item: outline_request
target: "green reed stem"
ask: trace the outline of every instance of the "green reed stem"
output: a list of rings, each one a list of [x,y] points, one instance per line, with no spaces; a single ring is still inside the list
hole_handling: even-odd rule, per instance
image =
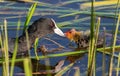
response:
[[[118,20],[116,26],[114,37],[112,48],[112,55],[110,61],[109,76],[112,76],[113,63],[114,55],[116,42],[117,36],[117,34],[119,30],[118,31],[120,19],[120,15],[119,13]]]
[[[55,57],[59,57],[66,56],[75,55],[87,53],[89,51],[83,50],[78,51],[80,50],[73,52],[67,52],[56,54],[50,54],[46,56],[38,56],[40,60],[41,59],[50,58]],[[16,62],[23,61],[25,59],[23,58],[19,58],[15,60]],[[36,56],[31,56],[33,57],[29,57],[32,59],[36,59]],[[4,60],[0,60],[0,63],[4,62],[2,61]],[[10,61],[11,63],[11,58]]]
[[[3,52],[4,47],[3,43],[5,42],[3,40],[4,36],[3,38],[4,31],[3,30],[3,26],[1,26],[0,39],[0,47],[2,48],[1,52],[2,50],[1,54],[2,52],[2,58],[4,58],[4,50]]]
[[[39,58],[37,52],[38,44],[39,38],[36,38],[34,45],[34,49],[37,61],[38,59],[39,61]]]
[[[4,70],[4,76],[9,76],[9,59],[8,46],[8,40],[7,27],[7,21],[8,20],[4,19],[4,36],[5,34],[4,38],[5,36],[4,45],[4,50],[5,58],[5,62],[3,66],[5,67],[3,68]]]
[[[3,71],[2,72],[2,76],[7,76],[5,71],[5,67],[4,56],[4,42],[3,38],[5,38],[4,35],[3,26],[1,26],[1,32],[0,36],[1,40],[0,38],[1,42],[0,40],[1,47],[2,51],[1,49],[2,57],[2,61],[3,59],[2,63],[3,67],[2,65]]]
[[[88,55],[88,76],[93,76],[93,71],[92,62],[94,64],[92,61],[92,57],[94,58],[95,55],[94,49],[95,43],[94,33],[95,23],[94,25],[95,21],[95,15],[94,10],[95,12],[94,7],[94,2],[96,1],[92,0],[91,7],[91,20],[90,33],[90,41],[89,46],[90,44]],[[93,59],[93,60],[94,60],[95,59]],[[94,56],[93,56],[93,55],[94,55]]]
[[[93,61],[92,67],[94,71],[94,76],[96,76],[96,57],[97,45],[98,41],[97,43],[99,34],[100,22],[101,20],[99,16],[96,26],[96,30],[95,33],[96,31],[95,36],[95,44],[93,53],[94,53],[93,57],[92,58],[92,63]]]
[[[105,70],[106,72],[105,68],[106,70],[105,66],[106,68],[105,58],[105,54],[106,42],[106,28],[105,27],[103,28],[104,32],[104,38],[103,49],[105,50],[103,50],[102,63],[102,76],[105,76]]]
[[[65,56],[76,55],[81,54],[88,53],[88,50],[78,50],[74,52],[67,52],[56,54],[51,54],[47,55],[47,57],[47,58],[60,57]],[[105,54],[110,55],[111,55],[110,51],[111,53],[111,47],[106,47],[105,49],[103,48],[97,48],[97,51],[103,53],[103,50],[105,50]],[[15,60],[16,62],[23,61],[25,59],[23,58],[19,58]],[[40,56],[39,55],[39,59],[45,59],[46,57],[46,56]],[[116,51],[117,50],[120,50],[120,46],[115,46]],[[36,59],[36,56],[31,56],[33,57],[29,57],[32,59]],[[114,57],[117,58],[118,58],[118,55],[114,54]],[[0,63],[4,62],[2,61],[4,60],[0,60]],[[11,58],[10,61],[11,63]]]
[[[38,3],[33,3],[35,4],[31,4],[33,5],[31,6],[27,15],[26,20],[25,22],[23,31],[25,31],[27,29],[28,25],[29,24],[32,17],[35,11],[37,4]]]
[[[100,19],[99,17],[96,25],[96,29],[95,32],[96,32],[94,36],[95,36],[94,40],[95,38],[95,43],[93,49],[94,47],[94,49],[91,54],[94,54],[90,56],[93,57],[91,59],[91,68],[90,66],[91,69],[89,70],[93,70],[93,75],[96,76],[96,57],[97,45],[98,41],[97,43],[98,39],[99,32],[100,24]]]
[[[56,74],[54,75],[57,76],[61,76],[67,71],[75,64],[73,63],[70,64],[62,69]]]
[[[117,65],[116,76],[119,76],[119,74],[120,68],[119,70],[120,66],[120,53],[119,53]]]
[[[20,24],[20,19],[18,22],[16,35],[16,39],[14,48],[14,52],[13,52],[11,65],[10,76],[13,76],[14,69],[15,61],[17,55],[18,47],[18,37],[20,26],[21,22]]]
[[[80,68],[78,67],[74,67],[75,71],[75,72],[74,76],[81,76],[80,73]]]
[[[33,3],[35,4],[32,4],[31,8],[30,8],[26,18],[26,21],[25,22],[23,31],[25,32],[27,44],[29,57],[26,59],[23,60],[28,60],[26,61],[25,61],[24,62],[24,67],[26,64],[25,63],[28,63],[26,62],[28,61],[29,61],[29,67],[31,67],[32,66],[30,58],[30,46],[31,48],[29,40],[29,35],[27,30],[28,24],[29,24],[34,12],[35,12],[35,11],[37,4],[38,3]],[[25,69],[25,74],[28,76],[31,76],[32,75],[32,73],[32,68],[29,68],[29,70],[27,65]],[[28,75],[28,72],[31,72],[29,74]],[[26,68],[27,68],[27,69],[26,70]],[[29,75],[30,74],[31,74],[31,75]],[[30,70],[31,70],[31,71],[30,71]]]
[[[31,62],[29,58],[24,58],[24,63],[22,64],[24,64],[25,76],[32,76],[32,71]]]

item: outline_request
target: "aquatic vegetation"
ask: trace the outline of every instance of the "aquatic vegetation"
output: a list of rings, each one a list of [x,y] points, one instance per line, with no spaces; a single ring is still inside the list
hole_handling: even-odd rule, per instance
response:
[[[119,13],[120,7],[119,9],[120,1],[118,0],[113,0],[97,1],[91,0],[93,1],[85,0],[74,0],[57,1],[57,0],[53,2],[48,0],[43,1],[41,0],[40,1],[34,0],[25,0],[19,2],[9,1],[4,1],[4,0],[1,2],[0,9],[1,18],[0,24],[1,28],[0,41],[0,47],[4,50],[0,55],[3,55],[0,59],[0,65],[1,63],[3,68],[2,70],[3,76],[7,76],[20,75],[30,76],[35,75],[45,75],[49,76],[53,75],[58,76],[58,75],[65,76],[72,74],[75,76],[101,76],[101,75],[106,76],[104,75],[115,76],[113,75],[119,76],[120,60],[120,56],[119,52],[120,48],[119,35],[119,25],[120,17]],[[41,18],[39,17],[43,17],[54,18],[57,23],[57,26],[61,28],[64,32],[67,32],[67,36],[70,40],[64,37],[59,37],[54,34],[51,36],[49,35],[40,39],[36,38],[33,47],[29,52],[29,53],[28,57],[17,57],[17,48],[19,47],[18,43],[18,39],[16,38],[14,50],[13,55],[12,57],[9,57],[8,46],[9,48],[8,41],[8,37],[18,37],[23,31],[26,33],[27,43],[27,47],[30,47],[29,43],[29,39],[28,32],[25,30],[27,29],[29,24],[30,24],[36,19]],[[77,37],[73,38],[69,33],[70,28],[71,29],[75,29],[72,31],[77,31],[75,30],[82,31],[88,30],[90,29],[89,35],[90,37],[90,41],[88,45],[90,47],[79,49],[81,48],[76,48],[76,43],[70,41],[74,41],[76,42]],[[95,45],[99,43],[99,38],[98,34],[102,32],[103,37],[103,40],[102,47],[95,47],[97,46]],[[16,72],[16,66],[17,66],[23,71]],[[98,75],[99,71],[103,73],[102,74]],[[78,31],[78,36],[80,36],[79,32]],[[70,42],[73,44],[69,45],[69,43]],[[106,35],[109,34],[109,36]],[[86,33],[81,33],[84,34]],[[105,70],[108,69],[110,70]]]

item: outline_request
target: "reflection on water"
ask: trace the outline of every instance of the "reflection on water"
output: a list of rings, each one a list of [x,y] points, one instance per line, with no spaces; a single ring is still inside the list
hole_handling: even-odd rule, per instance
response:
[[[74,55],[65,57],[53,64],[56,64],[54,65],[49,65],[51,64],[48,65],[41,63],[41,60],[32,59],[31,61],[32,65],[32,69],[33,67],[32,72],[33,76],[46,76],[47,74],[51,74],[53,76],[63,68],[71,63],[75,63],[77,61],[75,60],[80,60],[84,55],[85,54],[81,54],[77,55]],[[22,71],[14,74],[15,75],[19,75],[17,76],[21,75],[19,76],[24,76],[24,69],[23,62],[16,62],[15,66],[20,68],[21,70],[22,68]],[[52,62],[48,59],[50,58],[47,59],[47,58],[43,60],[47,61],[46,60],[50,62],[48,63]],[[79,49],[75,49],[74,51],[81,50]],[[73,66],[73,70],[75,67],[76,66]],[[46,70],[47,67],[48,67],[50,68]],[[65,65],[66,62],[70,62],[66,64]]]
[[[66,60],[70,61],[70,63],[75,62],[75,61],[80,59],[86,54],[85,53],[76,55],[67,56]],[[76,48],[74,51],[87,50],[85,49],[84,49]]]

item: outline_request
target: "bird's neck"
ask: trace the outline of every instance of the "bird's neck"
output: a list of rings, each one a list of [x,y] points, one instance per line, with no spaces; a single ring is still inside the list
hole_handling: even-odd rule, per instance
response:
[[[29,43],[29,45],[32,45],[35,41],[35,40],[37,37],[35,35],[31,34],[24,34],[22,35],[18,38],[20,43],[27,43],[25,44]]]
[[[82,32],[76,32],[73,37],[73,41],[76,41],[74,42],[78,41],[78,40],[82,34],[80,33]]]

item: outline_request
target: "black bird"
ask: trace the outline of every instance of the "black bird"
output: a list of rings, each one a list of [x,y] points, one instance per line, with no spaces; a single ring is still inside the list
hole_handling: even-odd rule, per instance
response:
[[[64,34],[57,26],[54,20],[50,18],[41,18],[37,20],[32,23],[33,24],[29,26],[27,30],[28,31],[29,43],[30,47],[28,48],[27,46],[26,34],[23,30],[23,34],[22,35],[18,37],[18,50],[17,48],[18,52],[17,50],[17,55],[28,53],[28,49],[29,49],[30,49],[35,41],[36,38],[41,38],[46,35],[48,34],[55,33],[61,36],[64,36]],[[16,38],[10,38],[8,39],[8,43],[9,49],[8,50],[10,54],[13,54],[15,45]]]

